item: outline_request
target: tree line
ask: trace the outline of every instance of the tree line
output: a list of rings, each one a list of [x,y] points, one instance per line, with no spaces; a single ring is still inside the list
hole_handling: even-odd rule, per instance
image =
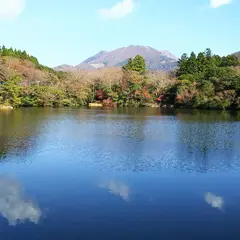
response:
[[[11,48],[6,48],[3,44],[2,48],[0,45],[0,57],[13,57],[18,58],[23,60],[27,60],[34,64],[38,69],[47,71],[53,73],[57,74],[53,69],[43,65],[39,63],[38,59],[35,57],[29,54],[24,50],[19,50]]]
[[[4,57],[5,56],[10,56],[22,59],[24,59],[28,60],[36,65],[40,65],[36,57],[32,56],[28,54],[27,53],[24,49],[24,51],[11,48],[6,48],[3,44],[2,48],[0,45],[0,56]]]

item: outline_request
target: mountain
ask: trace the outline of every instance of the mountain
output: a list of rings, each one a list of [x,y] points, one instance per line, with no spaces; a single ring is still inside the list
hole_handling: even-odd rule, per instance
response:
[[[176,68],[178,58],[169,52],[167,51],[159,51],[155,49],[148,46],[131,45],[131,46],[121,48],[111,51],[101,51],[95,55],[90,57],[75,67],[69,68],[69,66],[64,70],[66,71],[76,69],[74,70],[88,69],[86,70],[99,69],[105,67],[120,67],[127,63],[129,58],[133,58],[138,54],[145,58],[148,71],[149,70],[163,70],[170,71]],[[59,66],[54,69],[59,71]]]
[[[233,55],[237,56],[240,60],[240,51],[233,54]]]

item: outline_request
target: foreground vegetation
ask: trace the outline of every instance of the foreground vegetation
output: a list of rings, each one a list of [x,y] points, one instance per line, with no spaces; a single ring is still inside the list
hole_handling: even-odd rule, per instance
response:
[[[6,49],[5,47],[0,50],[0,104],[10,105],[15,107],[24,106],[30,107],[35,106],[41,107],[50,106],[56,107],[61,106],[68,106],[75,107],[85,105],[92,102],[100,102],[107,106],[142,106],[156,103],[158,98],[168,84],[174,82],[174,78],[170,74],[161,72],[157,73],[153,72],[147,73],[144,59],[140,56],[136,56],[134,60],[129,60],[129,63],[123,69],[117,68],[108,68],[91,72],[82,71],[70,73],[57,72],[39,64],[37,59],[20,50]]]
[[[0,105],[10,105],[14,107],[24,106],[27,107],[42,107],[49,106],[54,107],[65,106],[78,107],[93,102],[99,102],[106,106],[143,106],[174,105],[178,107],[211,108],[231,108],[240,109],[240,77],[239,60],[234,56],[220,57],[211,53],[210,48],[196,56],[193,52],[189,57],[185,53],[178,62],[178,68],[174,73],[158,72],[147,72],[145,61],[142,57],[138,55],[133,59],[129,59],[128,63],[122,68],[107,68],[92,72],[82,71],[70,73],[58,72],[45,66],[41,65],[35,57],[31,56],[24,51],[9,49],[2,47],[0,50]]]

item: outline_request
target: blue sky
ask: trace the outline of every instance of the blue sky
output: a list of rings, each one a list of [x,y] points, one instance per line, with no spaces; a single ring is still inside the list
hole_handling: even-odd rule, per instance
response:
[[[240,50],[240,33],[239,29],[240,19],[240,0],[100,0],[40,0],[0,0],[0,45],[23,49],[38,58],[40,62],[52,67],[63,63],[67,64],[76,65],[88,57],[102,50],[109,50],[130,45],[144,45],[153,47],[159,50],[168,50],[179,57],[183,52],[201,51],[208,47],[218,54],[223,55]]]

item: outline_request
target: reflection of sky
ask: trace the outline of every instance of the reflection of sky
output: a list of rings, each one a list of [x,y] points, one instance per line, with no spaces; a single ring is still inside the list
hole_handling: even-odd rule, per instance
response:
[[[111,193],[117,196],[120,196],[123,200],[127,201],[129,200],[130,188],[125,184],[124,183],[112,180],[110,180],[100,185],[100,187],[108,189]]]
[[[218,196],[217,196],[214,194],[209,192],[205,194],[205,201],[210,205],[212,206],[210,207],[216,208],[220,210],[222,210],[222,209],[224,205],[224,199],[222,197]]]
[[[41,210],[29,200],[26,200],[23,195],[22,189],[18,182],[14,179],[9,178],[1,176],[0,177],[0,215],[4,217],[4,218],[8,220],[9,225],[15,226],[16,224],[21,223],[27,220],[36,224],[39,222],[41,215]]]

